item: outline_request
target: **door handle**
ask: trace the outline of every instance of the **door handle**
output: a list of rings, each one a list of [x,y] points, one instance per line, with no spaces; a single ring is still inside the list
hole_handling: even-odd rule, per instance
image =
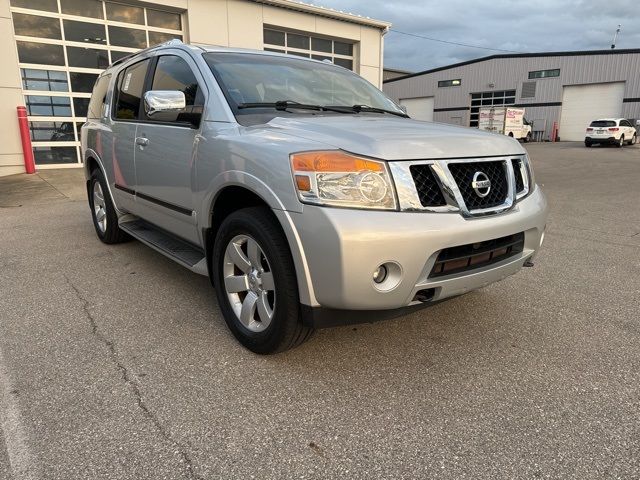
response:
[[[137,145],[142,146],[147,146],[149,143],[149,139],[144,137],[136,137],[135,142]]]

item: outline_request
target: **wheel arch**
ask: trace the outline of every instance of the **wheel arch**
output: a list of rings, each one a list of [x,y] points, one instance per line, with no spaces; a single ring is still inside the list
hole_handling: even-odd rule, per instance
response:
[[[202,210],[202,230],[203,242],[207,259],[207,266],[210,277],[213,281],[212,268],[212,253],[214,241],[219,228],[226,217],[237,210],[253,206],[264,206],[269,208],[273,214],[275,220],[286,237],[295,266],[300,300],[304,304],[313,306],[317,305],[303,248],[300,238],[289,213],[275,195],[272,190],[254,177],[254,181],[247,182],[245,177],[243,182],[239,180],[228,182],[215,189],[209,191],[216,192],[210,195]],[[255,188],[256,181],[263,185],[259,188]],[[243,172],[237,172],[244,176],[251,176]]]

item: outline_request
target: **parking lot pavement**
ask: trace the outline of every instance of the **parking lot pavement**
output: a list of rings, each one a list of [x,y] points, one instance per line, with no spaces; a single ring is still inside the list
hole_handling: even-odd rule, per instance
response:
[[[320,331],[304,346],[277,356],[259,357],[243,349],[225,328],[210,283],[137,242],[106,247],[96,239],[84,197],[81,171],[45,172],[41,177],[0,179],[0,360],[0,391],[6,392],[0,408],[0,478],[7,478],[10,458],[14,478],[80,479],[379,478],[638,478],[640,474],[640,208],[640,147],[587,149],[576,143],[527,145],[552,209],[545,242],[534,267],[489,287],[397,320]],[[21,195],[21,185],[38,193]]]

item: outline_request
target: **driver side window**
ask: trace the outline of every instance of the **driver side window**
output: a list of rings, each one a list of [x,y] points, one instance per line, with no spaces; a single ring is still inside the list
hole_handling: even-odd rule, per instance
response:
[[[156,66],[150,90],[173,90],[181,91],[185,96],[186,104],[186,108],[177,112],[158,112],[151,117],[146,120],[153,121],[179,123],[184,123],[194,125],[198,125],[203,111],[204,99],[203,93],[191,68],[183,58],[175,55],[165,55],[159,57]]]

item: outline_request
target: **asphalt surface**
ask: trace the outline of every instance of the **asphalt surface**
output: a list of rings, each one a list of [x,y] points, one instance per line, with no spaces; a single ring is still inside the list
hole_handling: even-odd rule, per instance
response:
[[[114,246],[101,245],[94,233],[79,171],[46,171],[35,177],[17,176],[0,179],[0,479],[208,479],[537,478],[640,478],[640,147],[587,149],[575,143],[529,145],[538,180],[550,200],[551,212],[545,244],[535,266],[492,286],[400,319],[373,324],[323,330],[298,349],[270,357],[259,357],[242,348],[227,331],[207,278],[197,276],[137,242]]]

